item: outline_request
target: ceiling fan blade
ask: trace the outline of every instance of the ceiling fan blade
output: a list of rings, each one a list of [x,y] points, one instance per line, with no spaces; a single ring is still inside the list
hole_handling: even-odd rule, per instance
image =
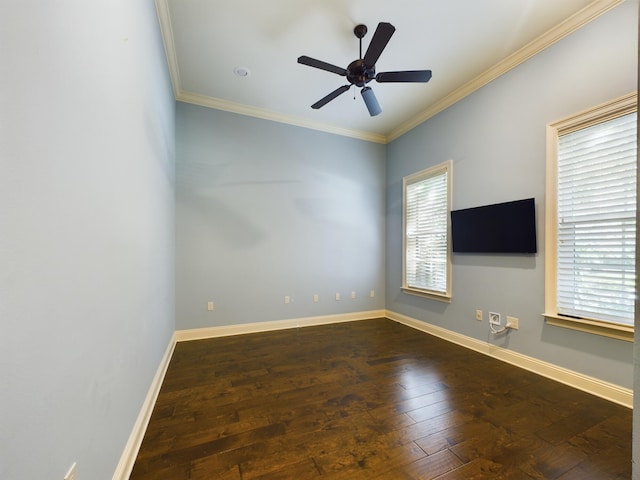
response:
[[[329,102],[350,89],[352,85],[344,85],[335,90],[317,102],[312,105],[311,108],[316,109],[320,108]]]
[[[375,78],[377,82],[419,82],[426,83],[431,79],[432,75],[431,70],[420,70],[418,71],[407,71],[385,72],[378,73]]]
[[[330,72],[335,73],[342,76],[346,76],[346,69],[325,62],[306,56],[300,56],[298,59],[298,63],[302,64]]]
[[[373,91],[370,87],[365,87],[361,89],[361,94],[369,112],[371,116],[376,116],[382,112],[381,108]]]
[[[363,59],[363,64],[369,67],[374,66],[395,31],[395,27],[389,23],[384,22],[380,22],[375,32]]]

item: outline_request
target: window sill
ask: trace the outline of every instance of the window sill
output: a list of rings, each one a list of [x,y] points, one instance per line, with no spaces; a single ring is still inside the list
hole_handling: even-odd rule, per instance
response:
[[[599,321],[586,319],[579,319],[553,314],[546,313],[542,315],[545,317],[547,324],[551,325],[608,337],[631,342],[634,342],[634,328],[632,327]]]
[[[440,293],[407,287],[401,287],[402,291],[405,293],[418,296],[435,300],[447,303],[451,303],[451,296],[447,294]]]

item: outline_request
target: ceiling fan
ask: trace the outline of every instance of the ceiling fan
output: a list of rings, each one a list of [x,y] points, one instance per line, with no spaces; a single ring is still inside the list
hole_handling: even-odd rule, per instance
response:
[[[312,105],[311,108],[318,109],[347,91],[353,86],[362,87],[361,94],[371,116],[376,116],[382,111],[373,91],[367,84],[374,79],[379,83],[392,82],[420,82],[425,83],[429,81],[432,75],[431,70],[398,71],[376,73],[375,64],[395,31],[395,27],[389,23],[380,21],[363,58],[362,53],[362,39],[368,31],[366,26],[362,24],[358,25],[354,28],[354,33],[360,42],[360,55],[358,59],[350,63],[346,69],[306,56],[298,57],[298,63],[334,73],[346,77],[350,85],[344,85],[335,90]]]

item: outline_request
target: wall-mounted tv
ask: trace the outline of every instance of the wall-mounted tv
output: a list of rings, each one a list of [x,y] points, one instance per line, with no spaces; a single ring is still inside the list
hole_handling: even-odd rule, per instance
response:
[[[534,197],[526,199],[451,211],[452,251],[459,253],[494,253],[529,254],[537,252],[535,213]]]

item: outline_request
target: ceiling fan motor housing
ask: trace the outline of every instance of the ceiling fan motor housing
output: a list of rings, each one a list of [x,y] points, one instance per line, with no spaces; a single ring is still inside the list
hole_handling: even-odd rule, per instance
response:
[[[349,82],[359,87],[363,87],[368,83],[375,78],[375,66],[367,67],[361,58],[352,62],[347,68],[347,72],[346,76]]]

